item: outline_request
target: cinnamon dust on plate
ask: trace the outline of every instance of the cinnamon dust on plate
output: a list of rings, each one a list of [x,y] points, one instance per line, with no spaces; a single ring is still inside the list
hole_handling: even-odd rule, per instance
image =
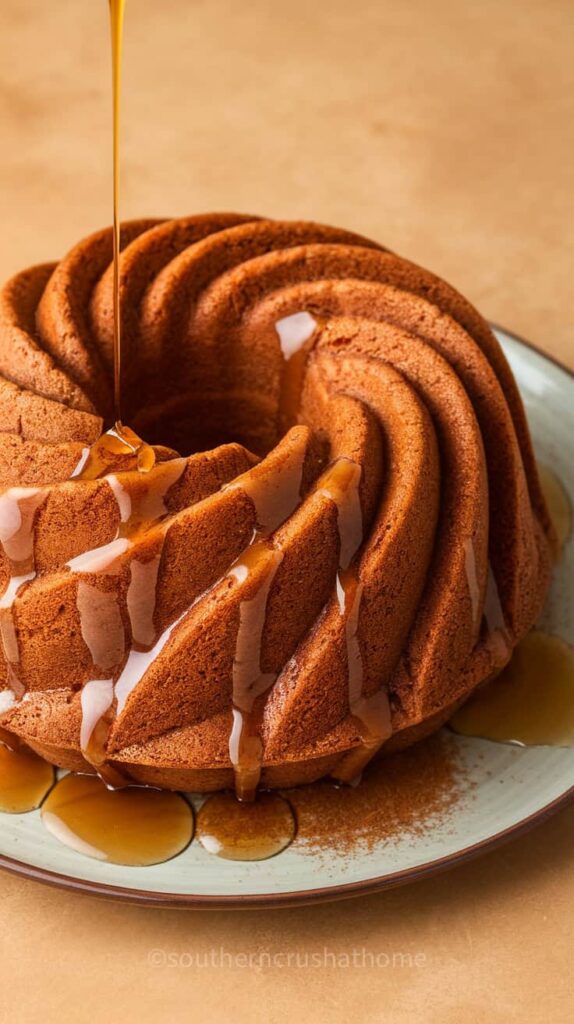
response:
[[[295,811],[298,826],[296,843],[312,853],[325,852],[347,854],[373,849],[379,843],[393,841],[406,835],[416,838],[443,824],[447,825],[449,816],[460,802],[468,786],[456,742],[449,733],[439,733],[412,747],[372,763],[357,786],[338,786],[326,780],[284,792]]]

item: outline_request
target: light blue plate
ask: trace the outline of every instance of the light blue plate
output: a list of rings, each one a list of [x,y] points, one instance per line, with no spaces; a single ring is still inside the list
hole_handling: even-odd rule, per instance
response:
[[[15,872],[61,886],[144,903],[179,906],[273,906],[339,898],[393,886],[446,867],[473,856],[522,831],[565,804],[574,794],[574,750],[553,748],[520,748],[455,736],[467,779],[472,785],[472,795],[459,801],[449,815],[416,837],[404,834],[364,852],[313,854],[296,842],[277,858],[255,863],[225,861],[208,854],[197,841],[173,861],[151,867],[131,868],[91,860],[58,843],[43,827],[38,811],[23,815],[0,815],[0,865]],[[570,495],[574,497],[574,381],[567,371],[508,332],[496,329],[524,397],[538,457],[558,474]],[[571,536],[556,575],[541,626],[574,644],[573,588],[574,540]]]

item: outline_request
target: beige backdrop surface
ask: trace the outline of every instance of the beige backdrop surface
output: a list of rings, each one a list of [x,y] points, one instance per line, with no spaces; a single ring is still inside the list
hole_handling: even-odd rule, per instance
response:
[[[570,0],[414,0],[331,0],[240,3],[236,0],[128,0],[125,82],[124,215],[177,214],[224,208],[327,221],[359,230],[449,278],[493,320],[501,322],[570,364],[574,363],[572,304],[574,114],[574,8]],[[572,1017],[571,977],[574,812],[565,812],[524,839],[448,875],[380,896],[338,905],[279,912],[206,914],[145,910],[64,894],[2,874],[0,878],[1,907],[0,1008],[1,1021],[152,1022],[278,1021],[282,1019],[447,1024],[526,1021],[564,1023]],[[0,277],[27,264],[58,257],[81,235],[108,222],[110,200],[108,50],[105,0],[2,0],[0,7]],[[264,951],[305,955],[331,953],[418,953],[418,967],[218,967],[223,955]],[[178,963],[154,966],[155,949]]]

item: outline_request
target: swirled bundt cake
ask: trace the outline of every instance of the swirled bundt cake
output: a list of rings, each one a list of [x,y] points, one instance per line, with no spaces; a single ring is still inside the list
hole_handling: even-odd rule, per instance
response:
[[[123,417],[133,430],[101,433],[112,425],[113,307],[110,230],[81,241],[60,263],[26,270],[5,285],[0,300],[0,539],[2,547],[2,729],[59,766],[162,787],[206,791],[234,785],[246,797],[256,786],[288,786],[325,776],[351,780],[373,754],[407,745],[439,727],[478,685],[498,672],[540,612],[550,578],[555,540],[543,499],[521,399],[503,353],[487,324],[465,299],[436,276],[356,235],[324,226],[222,214],[165,221],[138,221],[123,227],[120,267],[123,353]]]

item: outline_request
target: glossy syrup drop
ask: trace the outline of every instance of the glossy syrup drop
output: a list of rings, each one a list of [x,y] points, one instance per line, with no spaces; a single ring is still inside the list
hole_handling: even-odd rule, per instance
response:
[[[460,734],[526,746],[536,745],[569,746],[574,745],[574,650],[559,638],[539,631],[533,631],[518,645],[509,663],[497,677],[478,691],[449,721],[454,731]]]
[[[65,845],[84,855],[108,862],[133,866],[146,866],[166,861],[183,851],[192,840],[194,828],[193,809],[180,794],[141,787],[131,787],[119,790],[109,790],[98,777],[71,774],[64,777],[54,788],[44,803],[41,812],[43,823],[51,834]]]
[[[54,767],[29,750],[23,749],[12,750],[0,742],[0,811],[11,813],[25,813],[38,807],[54,783],[55,776]]]
[[[546,465],[539,463],[539,472],[542,489],[547,503],[551,518],[556,530],[560,546],[563,547],[572,531],[572,505],[568,494],[561,480],[552,469]]]
[[[140,438],[137,434],[118,420],[115,425],[103,434],[90,448],[85,450],[70,479],[83,480],[94,480],[102,477],[114,470],[125,470],[136,469],[143,473],[148,473],[155,465],[156,457],[154,449]]]
[[[240,802],[233,794],[219,793],[207,799],[197,814],[197,838],[208,852],[225,859],[244,861],[254,861],[268,859],[283,851],[295,838],[297,826],[292,806],[284,798],[272,793],[261,793],[253,803]]]

